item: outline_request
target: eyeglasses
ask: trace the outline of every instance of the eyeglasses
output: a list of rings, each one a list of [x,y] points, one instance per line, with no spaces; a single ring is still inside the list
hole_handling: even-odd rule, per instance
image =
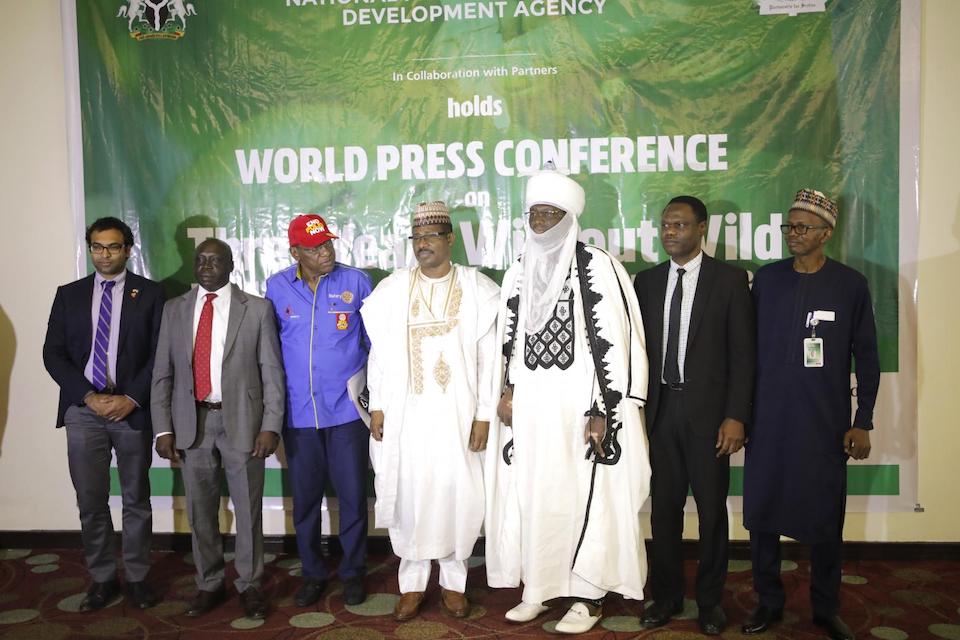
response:
[[[308,247],[300,245],[298,248],[300,252],[310,256],[316,256],[322,253],[331,252],[333,251],[332,242],[328,241],[316,246]]]
[[[565,211],[557,209],[549,209],[547,210],[530,210],[523,213],[524,217],[529,218],[539,217],[554,221],[561,219],[566,215]]]
[[[671,222],[661,221],[660,226],[661,231],[665,232],[671,230],[681,232],[692,226],[690,222]]]
[[[801,223],[796,224],[781,224],[780,227],[781,232],[785,235],[789,235],[792,230],[796,235],[801,236],[806,235],[807,232],[812,229],[828,229],[830,226],[822,225],[814,226]]]
[[[421,234],[417,234],[409,236],[408,237],[409,240],[415,243],[422,240],[432,241],[441,237],[445,237],[451,233],[447,231],[439,231],[437,232],[430,232]]]
[[[119,254],[125,247],[125,245],[118,243],[113,243],[108,245],[104,245],[99,243],[94,243],[89,246],[92,253],[99,255],[106,253],[113,254]]]

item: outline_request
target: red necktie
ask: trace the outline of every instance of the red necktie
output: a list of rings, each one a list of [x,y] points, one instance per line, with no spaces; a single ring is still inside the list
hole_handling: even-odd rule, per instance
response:
[[[195,396],[198,401],[204,401],[212,391],[210,368],[212,333],[213,317],[213,301],[218,295],[213,293],[208,293],[201,311],[194,347],[193,362],[194,388]]]

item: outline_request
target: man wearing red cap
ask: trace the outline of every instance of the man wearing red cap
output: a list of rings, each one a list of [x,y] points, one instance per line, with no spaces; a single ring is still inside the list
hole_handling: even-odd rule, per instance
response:
[[[266,297],[273,303],[280,331],[283,360],[287,378],[287,409],[283,436],[293,497],[295,530],[302,563],[303,584],[294,597],[298,606],[310,606],[320,598],[327,586],[328,574],[321,552],[322,503],[327,479],[332,483],[339,505],[339,538],[344,554],[337,573],[343,582],[343,599],[346,604],[360,604],[366,597],[364,585],[367,520],[366,486],[369,432],[350,391],[363,388],[369,343],[359,312],[362,300],[373,290],[370,277],[361,270],[335,262],[334,236],[321,216],[312,214],[298,216],[291,221],[288,232],[291,255],[297,263],[267,279]]]

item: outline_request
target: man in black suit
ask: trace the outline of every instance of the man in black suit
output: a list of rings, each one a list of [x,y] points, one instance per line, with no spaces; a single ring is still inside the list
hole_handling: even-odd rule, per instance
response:
[[[651,572],[653,604],[645,611],[642,622],[647,629],[661,626],[682,609],[685,588],[682,555],[683,509],[690,486],[697,506],[699,521],[699,562],[696,585],[700,630],[708,635],[721,634],[727,622],[721,604],[728,554],[728,522],[726,504],[729,481],[729,456],[743,447],[746,423],[750,414],[755,364],[754,315],[746,271],[710,258],[701,249],[707,218],[706,207],[697,197],[677,196],[668,203],[661,217],[661,243],[671,259],[636,276],[635,286],[645,326],[650,372],[646,406],[652,473],[652,525]]]
[[[78,502],[85,559],[93,583],[79,608],[82,612],[104,608],[119,592],[109,500],[111,448],[116,454],[123,504],[122,548],[127,596],[139,609],[154,606],[158,599],[145,580],[149,570],[152,517],[148,471],[152,460],[149,392],[164,300],[159,284],[124,269],[134,241],[131,229],[119,219],[108,217],[96,220],[85,232],[96,273],[58,288],[51,312],[43,350],[44,366],[61,389],[56,427],[66,426],[69,467]]]

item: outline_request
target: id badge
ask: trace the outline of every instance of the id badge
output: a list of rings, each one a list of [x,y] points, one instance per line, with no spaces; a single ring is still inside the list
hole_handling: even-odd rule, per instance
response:
[[[804,366],[808,368],[814,367],[819,368],[824,367],[823,342],[822,338],[809,337],[804,339],[803,343],[804,347]]]

